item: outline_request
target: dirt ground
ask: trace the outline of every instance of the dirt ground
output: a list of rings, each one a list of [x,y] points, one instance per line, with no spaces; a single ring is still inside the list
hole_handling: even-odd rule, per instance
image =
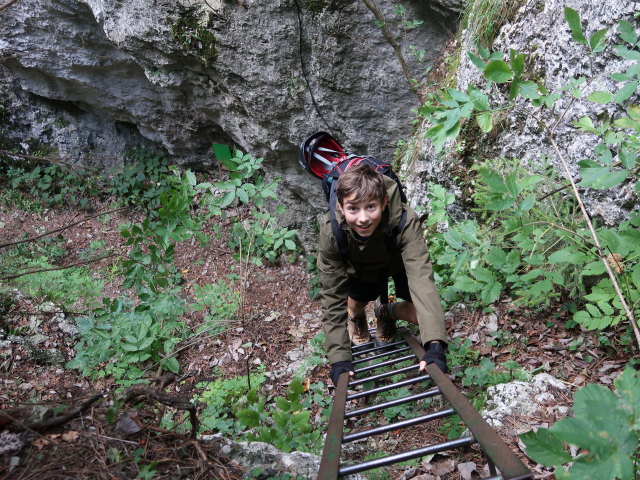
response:
[[[129,416],[141,429],[131,436],[116,432],[112,416],[115,386],[107,380],[93,382],[62,366],[74,356],[73,339],[51,320],[55,312],[42,311],[40,300],[16,295],[16,302],[3,316],[0,327],[9,332],[28,332],[34,327],[47,338],[37,349],[6,336],[0,342],[0,434],[20,431],[26,446],[0,456],[0,477],[20,479],[89,478],[105,479],[148,478],[139,466],[154,462],[155,478],[230,479],[249,478],[247,473],[223,455],[215,443],[193,440],[189,432],[165,430],[158,425],[163,413],[189,401],[197,391],[196,385],[202,381],[243,375],[260,363],[272,370],[286,367],[288,360],[284,353],[298,347],[319,332],[319,324],[302,320],[319,317],[320,304],[309,297],[310,278],[302,257],[295,263],[282,262],[277,266],[252,266],[247,278],[243,318],[215,340],[202,335],[182,345],[178,358],[182,373],[167,388],[152,387],[178,403],[146,401]],[[452,337],[472,338],[474,348],[497,364],[513,359],[530,371],[549,373],[566,384],[570,390],[556,397],[554,405],[545,405],[535,418],[511,417],[501,436],[530,468],[537,468],[524,456],[514,432],[533,426],[548,426],[559,419],[557,406],[570,406],[573,391],[591,381],[610,385],[629,359],[621,347],[604,347],[597,334],[564,329],[565,316],[559,308],[537,312],[515,307],[507,300],[495,308],[500,330],[507,333],[496,346],[490,346],[482,312],[459,309],[447,316],[447,328]],[[242,268],[222,238],[205,247],[192,243],[178,247],[175,262],[184,275],[184,294],[189,298],[196,284],[210,283]],[[50,231],[89,217],[91,213],[59,209],[33,214],[0,205],[0,245],[43,231]],[[109,222],[102,223],[94,216],[60,232],[64,247],[70,252],[82,252],[96,238],[124,253],[126,249],[117,225],[136,218],[130,210],[111,212]],[[442,433],[412,429],[392,432],[380,447],[389,453],[407,450],[429,439],[434,443],[446,439]],[[441,478],[464,478],[456,465],[471,462],[484,463],[477,450],[469,449],[459,456],[435,459]],[[187,312],[184,319],[194,331],[202,322],[202,312]],[[112,278],[105,286],[105,294],[116,298],[120,289],[120,278]],[[310,382],[327,382],[328,367],[315,367]],[[111,257],[89,265],[92,269],[105,271],[118,257]],[[43,428],[42,423],[72,413],[78,414],[58,425]],[[73,253],[61,259],[65,266],[82,260]],[[402,470],[390,470],[390,478],[401,478]],[[540,478],[552,478],[546,470],[538,470]],[[618,345],[615,331],[609,340],[612,345]],[[276,392],[286,388],[286,382],[274,386]],[[99,206],[99,211],[111,210],[108,203]],[[67,319],[77,316],[72,312],[64,312]],[[253,345],[245,349],[238,347],[249,342]],[[138,463],[124,460],[136,456]]]

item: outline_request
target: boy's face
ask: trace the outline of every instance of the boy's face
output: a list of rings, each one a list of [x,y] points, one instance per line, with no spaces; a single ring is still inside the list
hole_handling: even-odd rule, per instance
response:
[[[338,207],[345,219],[348,225],[360,236],[366,238],[371,236],[381,222],[383,212],[388,202],[386,197],[381,200],[375,199],[368,199],[357,201],[352,201],[356,195],[355,192],[344,198],[342,204],[338,203]]]

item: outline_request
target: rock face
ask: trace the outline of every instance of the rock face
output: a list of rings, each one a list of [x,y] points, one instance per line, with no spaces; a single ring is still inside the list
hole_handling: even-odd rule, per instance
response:
[[[403,73],[398,58],[364,2],[353,0],[47,0],[19,0],[0,13],[0,88],[10,123],[3,134],[17,140],[34,139],[57,149],[61,156],[106,167],[131,147],[155,147],[181,164],[211,164],[210,143],[233,143],[243,150],[265,158],[265,163],[299,196],[310,188],[320,188],[297,165],[297,144],[316,130],[329,130],[350,148],[391,159],[397,141],[410,132],[411,109],[419,103]],[[378,1],[388,27],[401,46],[413,76],[422,81],[424,68],[439,55],[450,32],[442,26],[443,17],[421,2]],[[424,19],[421,27],[406,31],[402,19]],[[424,63],[420,65],[409,52],[412,45],[424,50]],[[448,1],[437,9],[443,13],[461,3]],[[404,18],[393,12],[396,4],[406,7]]]
[[[553,111],[539,109],[520,99],[516,101],[516,108],[507,110],[500,122],[503,128],[477,138],[467,138],[462,145],[466,155],[474,161],[493,158],[515,159],[536,171],[541,171],[544,162],[548,161],[562,177],[566,176],[556,153],[546,138],[545,126],[553,125],[566,110],[555,135],[559,148],[569,163],[574,179],[578,174],[577,162],[586,158],[593,158],[593,149],[597,142],[594,135],[579,133],[570,122],[588,114],[595,120],[595,115],[619,115],[624,109],[594,104],[585,98],[589,93],[599,90],[617,91],[623,84],[614,82],[609,76],[614,72],[624,71],[629,62],[606,52],[597,54],[591,59],[583,47],[572,40],[570,30],[564,16],[564,7],[568,6],[579,12],[587,39],[600,29],[609,29],[607,36],[612,43],[617,43],[615,27],[621,18],[634,23],[633,16],[640,11],[638,2],[608,2],[594,3],[587,0],[544,0],[524,3],[509,22],[502,27],[490,50],[508,53],[511,48],[527,56],[526,71],[531,78],[544,84],[550,92],[557,92],[572,79],[582,76],[595,80],[584,88],[584,97],[576,101],[567,95],[557,102]],[[424,203],[425,183],[432,180],[457,190],[448,167],[459,162],[459,152],[444,153],[439,160],[430,141],[419,139],[419,158],[414,164],[404,166],[409,177],[408,187],[413,203]],[[609,224],[617,224],[637,206],[637,196],[633,195],[632,186],[621,188],[613,192],[589,192],[585,200],[590,214],[598,216]],[[480,73],[466,55],[467,51],[476,52],[468,30],[461,37],[461,63],[456,72],[457,89],[465,90],[468,85],[484,86]],[[637,91],[629,101],[638,103]]]

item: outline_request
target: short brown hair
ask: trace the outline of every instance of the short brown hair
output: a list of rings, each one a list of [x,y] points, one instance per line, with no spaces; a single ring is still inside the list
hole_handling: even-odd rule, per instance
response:
[[[338,183],[336,189],[337,199],[341,206],[345,198],[355,193],[353,201],[370,200],[377,200],[382,201],[386,196],[386,190],[383,175],[375,171],[369,164],[360,164],[350,168],[338,178]]]

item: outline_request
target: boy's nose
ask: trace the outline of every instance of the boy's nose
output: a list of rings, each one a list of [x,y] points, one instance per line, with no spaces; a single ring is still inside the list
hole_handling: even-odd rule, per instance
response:
[[[368,217],[367,213],[365,210],[361,210],[358,215],[358,220],[361,222],[366,222]]]

